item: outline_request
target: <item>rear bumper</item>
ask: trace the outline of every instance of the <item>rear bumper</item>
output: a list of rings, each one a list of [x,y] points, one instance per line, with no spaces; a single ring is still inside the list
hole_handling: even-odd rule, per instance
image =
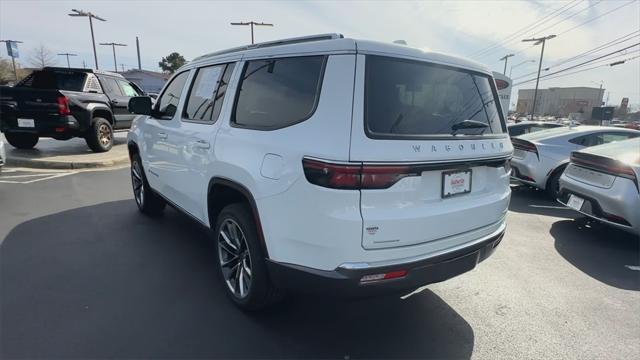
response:
[[[586,184],[568,177],[564,174],[560,179],[560,193],[557,200],[560,203],[567,206],[570,195],[574,195],[586,200],[581,208],[577,211],[586,216],[597,220],[617,228],[631,233],[640,235],[640,213],[636,210],[640,208],[640,196],[633,182],[623,178],[616,178],[611,188],[605,189]],[[621,217],[624,221],[620,219],[616,221],[612,221],[607,218],[611,214]]]
[[[499,232],[475,241],[470,245],[430,257],[418,260],[390,265],[371,267],[339,267],[332,271],[317,270],[297,265],[280,263],[268,260],[267,262],[271,279],[277,287],[291,291],[311,293],[321,293],[341,297],[359,297],[411,291],[428,284],[444,281],[474,269],[477,264],[490,256],[501,241],[504,235],[503,227]],[[362,276],[394,272],[397,271],[407,271],[406,275],[400,278],[361,283]]]
[[[40,136],[49,136],[54,137],[70,133],[74,134],[84,130],[77,118],[72,115],[65,116],[51,115],[44,117],[39,117],[34,120],[35,127],[31,128],[19,127],[15,115],[11,115],[3,114],[0,123],[0,131],[5,132],[9,131],[16,132],[25,132],[38,134]],[[24,116],[28,119],[33,117]]]

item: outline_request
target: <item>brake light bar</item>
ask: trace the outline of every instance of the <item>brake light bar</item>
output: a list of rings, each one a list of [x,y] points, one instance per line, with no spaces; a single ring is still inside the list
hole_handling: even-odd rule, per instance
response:
[[[638,180],[634,171],[630,166],[614,159],[595,155],[577,152],[572,152],[570,160],[575,165],[616,176],[626,178],[632,180],[638,189]]]
[[[57,98],[58,110],[59,115],[66,116],[71,114],[71,112],[69,106],[68,98],[64,96],[60,96]]]
[[[409,166],[385,165],[368,165],[360,163],[346,164],[338,164],[312,159],[304,158],[302,162],[305,176],[310,183],[328,188],[341,189],[385,189],[390,187],[404,177],[420,175],[420,171]]]
[[[513,138],[512,140],[512,144],[515,150],[516,149],[517,149],[529,152],[535,153],[539,160],[539,155],[538,150],[535,144],[525,140],[517,138]]]

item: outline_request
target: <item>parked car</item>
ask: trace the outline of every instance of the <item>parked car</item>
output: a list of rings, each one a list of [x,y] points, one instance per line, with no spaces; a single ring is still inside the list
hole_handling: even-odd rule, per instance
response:
[[[65,140],[75,137],[83,137],[93,152],[109,151],[113,144],[113,129],[128,129],[135,116],[127,110],[129,98],[145,94],[137,85],[127,80],[119,74],[88,69],[46,67],[33,73],[12,87],[0,86],[0,121],[1,129],[10,145],[20,149],[30,149],[36,145],[40,137],[52,137],[59,140]]]
[[[576,126],[574,127],[561,127],[523,135],[512,139],[514,150],[514,154],[511,161],[512,171],[512,178],[522,183],[536,187],[546,191],[551,198],[556,199],[559,193],[559,179],[563,171],[569,162],[569,158],[572,151],[579,150],[587,147],[634,138],[640,136],[640,131],[610,127],[592,126]]]
[[[640,236],[640,191],[638,179],[640,179],[640,138],[626,140],[592,147],[572,153],[570,162],[560,179],[560,190],[558,198],[559,202],[587,216],[598,220],[604,223]]]
[[[0,174],[6,161],[6,152],[4,143],[2,139],[0,137]]]
[[[177,71],[164,87],[154,107],[148,97],[132,98],[129,109],[146,116],[135,121],[128,136],[134,197],[141,213],[159,215],[168,202],[211,230],[216,243],[219,271],[229,297],[241,308],[256,309],[268,305],[283,291],[311,291],[350,296],[362,296],[394,291],[410,291],[429,283],[442,281],[467,271],[491,254],[502,238],[510,196],[508,159],[512,150],[491,72],[484,66],[463,59],[392,44],[346,39],[339,35],[319,35],[240,47],[199,57]]]
[[[562,126],[564,125],[552,122],[537,122],[526,121],[515,124],[507,124],[508,132],[510,137],[514,137],[529,133]]]

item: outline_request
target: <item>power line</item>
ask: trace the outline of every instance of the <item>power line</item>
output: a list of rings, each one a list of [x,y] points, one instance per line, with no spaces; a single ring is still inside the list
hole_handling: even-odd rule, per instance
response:
[[[638,30],[607,42],[596,47],[569,58],[553,64],[546,68],[545,71],[551,68],[556,67],[563,64],[577,60],[591,53],[596,52],[627,41],[632,40],[636,36],[640,36],[640,30]],[[526,77],[535,73],[535,71],[530,73],[524,74],[512,79],[515,80]]]
[[[479,50],[472,54],[473,55],[477,56],[491,49],[498,47],[505,42],[515,39],[519,38],[523,33],[532,29],[540,25],[565,11],[570,9],[561,10],[567,7],[576,2],[571,8],[579,4],[582,0],[574,0],[570,2],[555,10],[541,18],[535,21],[511,34],[494,44]]]
[[[544,78],[560,73],[579,67],[592,63],[598,60],[609,56],[616,53],[621,52],[630,48],[640,45],[640,43],[636,43],[636,44],[626,47],[598,57],[594,59],[586,61],[582,63],[571,66],[545,75],[540,77],[540,78]],[[528,80],[517,83],[520,84],[528,82],[535,80],[534,78]]]
[[[558,36],[562,35],[573,30],[593,21],[609,14],[619,9],[636,2],[636,0],[633,0],[629,2],[615,8],[609,11],[599,15],[591,19],[577,25],[558,34]]]
[[[570,28],[559,33],[558,36],[562,35],[581,27],[587,24],[605,16],[626,6],[636,2],[637,1],[633,0],[610,10],[602,14],[596,16],[590,19]],[[526,48],[518,51],[513,54],[517,55],[531,48],[529,47]],[[602,1],[598,2],[580,11],[581,12],[586,10],[602,2]],[[550,26],[544,29],[545,30],[553,26]],[[487,55],[486,54],[481,56],[483,57]],[[555,26],[556,24],[552,25]]]
[[[611,63],[606,64],[602,64],[574,71],[566,74],[562,74],[550,77],[544,77],[540,79],[549,80],[562,77],[571,75],[587,71],[599,68],[616,66],[636,59],[640,57],[640,55]],[[532,80],[528,81],[513,84],[513,86],[520,85],[524,83],[534,81]]]

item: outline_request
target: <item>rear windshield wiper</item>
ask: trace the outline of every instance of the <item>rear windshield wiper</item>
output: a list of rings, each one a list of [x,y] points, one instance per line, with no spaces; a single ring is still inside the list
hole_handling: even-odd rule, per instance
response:
[[[463,121],[456,123],[451,126],[452,134],[455,135],[459,130],[466,129],[482,129],[481,135],[484,132],[489,125],[485,123],[473,120],[463,120]]]

